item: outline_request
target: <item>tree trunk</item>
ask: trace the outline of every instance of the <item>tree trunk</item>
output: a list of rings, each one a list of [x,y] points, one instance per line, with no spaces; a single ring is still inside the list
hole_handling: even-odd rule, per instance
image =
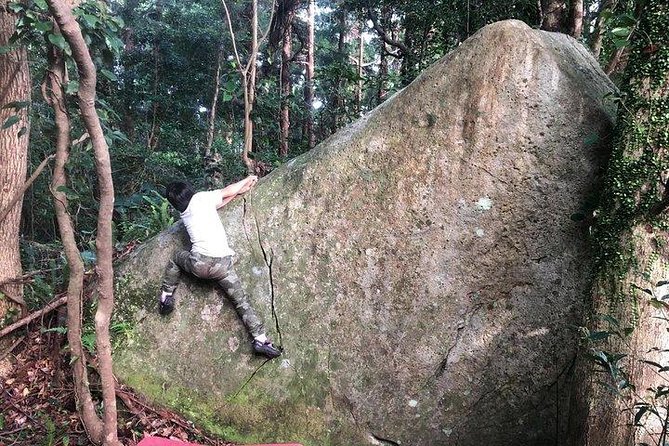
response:
[[[214,82],[214,91],[209,115],[208,124],[207,139],[203,155],[204,155],[205,160],[211,156],[211,150],[213,143],[215,132],[215,122],[220,86],[220,79],[223,57],[222,47],[218,52],[217,65]]]
[[[541,29],[546,31],[559,32],[563,31],[563,23],[565,23],[565,16],[567,9],[566,0],[541,0],[542,9],[541,20]]]
[[[378,80],[377,103],[380,104],[385,100],[387,92],[386,89],[386,83],[388,75],[388,54],[385,41],[383,39],[379,39],[379,59],[380,57],[379,65]],[[381,26],[383,27],[390,26],[391,20],[391,11],[389,7],[383,6],[381,13]]]
[[[62,189],[68,185],[65,167],[69,157],[70,137],[70,121],[66,106],[64,87],[67,83],[65,65],[61,50],[48,43],[48,69],[45,81],[44,98],[53,109],[56,128],[56,160],[52,177],[51,190],[54,200],[54,207],[63,249],[69,268],[67,295],[67,335],[74,381],[75,401],[85,430],[93,443],[101,445],[103,437],[103,423],[96,413],[94,404],[90,391],[85,354],[81,339],[84,266],[76,243],[74,227],[68,211],[68,199]],[[57,25],[53,27],[57,32]]]
[[[220,159],[220,154],[212,153],[212,148],[214,139],[217,110],[217,106],[220,88],[220,76],[223,60],[223,51],[220,47],[217,58],[217,65],[214,82],[214,92],[208,118],[207,139],[203,153],[203,168],[206,187],[210,189],[219,187],[222,179],[219,163]]]
[[[160,56],[158,42],[155,42],[153,51],[154,59],[153,95],[151,113],[151,125],[148,137],[147,144],[148,150],[152,152],[155,151],[158,145],[159,135],[158,110],[159,109],[158,100],[159,67],[159,62]]]
[[[285,158],[288,154],[289,150],[290,115],[289,110],[290,95],[292,90],[290,71],[292,52],[292,17],[286,25],[283,32],[282,43],[282,57],[280,78],[281,90],[280,130],[280,140],[279,155]]]
[[[244,146],[242,155],[242,159],[247,168],[248,174],[255,174],[256,163],[251,159],[249,155],[252,151],[253,143],[253,128],[252,113],[255,100],[256,68],[256,64],[258,45],[258,4],[257,0],[252,0],[252,16],[251,31],[250,54],[246,72],[242,74],[245,78],[243,83],[244,89],[245,106],[244,123]]]
[[[611,0],[605,0],[600,3],[599,11],[598,9],[593,32],[590,44],[590,48],[595,58],[599,59],[602,47],[603,37],[605,33],[605,30],[603,22],[602,14],[609,6]]]
[[[345,107],[344,101],[342,76],[338,76],[336,80],[335,87],[333,93],[333,100],[334,108],[332,111],[333,118],[330,133],[334,133],[342,126],[341,115],[344,111]],[[347,61],[348,57],[346,53],[346,37],[347,33],[346,18],[346,14],[342,7],[337,13],[337,27],[338,31],[337,54],[337,62],[343,65]]]
[[[356,106],[357,114],[361,116],[362,112],[363,88],[364,87],[363,78],[364,73],[363,69],[364,59],[364,44],[363,25],[362,21],[359,28],[358,43],[358,58],[357,62],[358,68],[358,80],[356,90]]]
[[[576,397],[581,409],[579,435],[572,444],[598,446],[621,446],[635,444],[665,444],[669,424],[666,416],[669,400],[661,391],[667,383],[667,371],[661,368],[669,363],[669,347],[666,297],[668,274],[665,260],[669,254],[669,238],[665,229],[668,222],[669,190],[666,171],[669,121],[669,65],[661,62],[669,60],[669,6],[665,0],[651,0],[646,2],[640,18],[638,31],[632,37],[628,64],[621,85],[625,104],[619,110],[613,149],[594,231],[595,242],[602,264],[593,294],[593,315],[607,315],[618,323],[591,322],[591,331],[622,331],[628,327],[635,327],[629,335],[611,336],[604,342],[592,343],[592,351],[601,358],[597,371],[586,361],[582,367],[584,379]],[[635,387],[620,386],[627,381]],[[601,381],[606,381],[611,387],[603,387]],[[617,397],[609,391],[617,388]]]
[[[584,7],[583,0],[571,0],[570,9],[570,25],[569,34],[576,39],[580,39],[582,35],[583,27],[584,11]]]
[[[153,53],[153,86],[152,95],[151,118],[151,123],[147,141],[147,149],[152,152],[156,150],[158,146],[160,132],[159,117],[159,106],[158,99],[160,58],[160,41],[156,37],[153,42],[152,55]],[[162,17],[162,7],[161,0],[155,0],[155,6],[156,20],[160,20]]]
[[[309,149],[312,149],[315,145],[315,138],[313,120],[314,113],[313,109],[314,91],[314,85],[315,61],[314,57],[315,45],[315,0],[309,0],[308,8],[307,23],[308,28],[307,37],[307,51],[305,89],[305,106],[306,110],[305,133]]]
[[[100,196],[96,240],[97,262],[96,266],[98,302],[95,318],[96,336],[96,343],[104,406],[103,445],[108,446],[120,445],[117,435],[117,416],[115,390],[115,380],[113,375],[109,329],[109,324],[114,305],[112,255],[113,250],[112,239],[112,219],[114,199],[114,192],[109,151],[95,107],[96,83],[96,70],[78,24],[74,18],[70,9],[62,0],[48,0],[49,7],[70,47],[79,72],[79,104],[83,122],[90,136],[93,147]]]
[[[0,55],[0,107],[0,210],[4,210],[21,190],[25,180],[27,169],[27,154],[29,138],[29,125],[27,104],[30,100],[30,81],[26,50],[24,46]],[[18,199],[0,223],[0,283],[22,276],[19,246],[19,231],[22,199]],[[13,302],[24,306],[22,282],[12,281],[0,286],[0,320],[6,315]],[[6,46],[15,29],[15,17],[7,8],[9,1],[0,0],[0,46]],[[6,106],[14,102],[24,102],[16,107]],[[7,128],[1,128],[13,121],[17,121]],[[0,366],[0,373],[4,367]]]

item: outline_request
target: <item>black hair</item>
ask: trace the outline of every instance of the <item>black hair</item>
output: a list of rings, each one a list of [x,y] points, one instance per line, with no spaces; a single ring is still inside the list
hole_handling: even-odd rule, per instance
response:
[[[166,185],[165,196],[172,206],[173,206],[180,212],[184,212],[187,208],[191,199],[195,192],[189,183],[181,181],[176,181]]]

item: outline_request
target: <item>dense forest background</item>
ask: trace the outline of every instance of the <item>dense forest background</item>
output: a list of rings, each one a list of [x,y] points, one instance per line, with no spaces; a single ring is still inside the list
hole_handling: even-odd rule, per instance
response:
[[[71,30],[64,25],[62,0],[0,1],[0,181],[3,187],[0,207],[0,370],[5,357],[22,343],[1,339],[14,330],[11,324],[29,314],[46,317],[41,329],[57,337],[67,331],[62,296],[80,296],[85,308],[70,309],[70,318],[83,314],[84,326],[77,329],[87,355],[96,353],[92,313],[96,304],[91,290],[73,287],[73,276],[82,283],[96,275],[100,283],[101,230],[106,231],[100,211],[110,199],[100,180],[101,145],[83,108],[94,103],[110,158],[115,198],[111,215],[111,255],[117,258],[172,224],[178,217],[160,194],[166,184],[175,179],[188,180],[198,188],[215,188],[250,174],[262,176],[306,151],[377,106],[412,81],[423,70],[486,25],[504,19],[519,19],[535,28],[569,34],[590,49],[607,74],[624,88],[627,63],[667,52],[646,42],[660,27],[660,19],[649,20],[644,36],[634,48],[645,6],[662,3],[638,0],[462,0],[457,2],[414,0],[236,0],[206,0],[191,2],[171,0],[81,1],[67,2],[84,38],[74,47]],[[95,99],[85,99],[91,88],[82,67],[82,43],[90,52],[97,76]],[[645,187],[637,165],[630,165],[630,207],[639,207],[636,191]],[[19,191],[27,175],[19,167],[27,156],[27,174],[35,172],[35,180]],[[664,168],[664,160],[649,167],[648,179]],[[40,436],[49,430],[48,423],[37,423]],[[666,20],[666,9],[658,6],[656,16]],[[64,339],[50,339],[57,353]],[[651,75],[666,81],[666,68]],[[646,88],[642,82],[629,88],[632,92]],[[111,324],[112,332],[122,333],[124,327]],[[643,80],[649,72],[637,61]],[[615,189],[610,195],[615,200],[624,195]],[[599,231],[612,240],[619,235]],[[609,226],[620,229],[619,219]],[[5,421],[0,413],[0,432]]]
[[[127,244],[148,238],[170,224],[175,218],[158,192],[172,179],[187,179],[197,187],[215,187],[244,176],[248,170],[261,175],[305,151],[376,106],[414,79],[423,69],[453,49],[486,24],[509,18],[522,20],[531,25],[570,33],[591,47],[609,73],[620,70],[622,53],[635,22],[634,1],[547,2],[543,5],[528,0],[440,2],[412,1],[334,1],[280,0],[276,5],[262,1],[257,4],[258,50],[254,76],[256,98],[252,108],[253,138],[249,156],[252,166],[243,162],[244,140],[245,90],[240,71],[249,60],[254,4],[250,1],[227,2],[234,35],[234,46],[223,2],[216,0],[195,2],[130,0],[125,2],[83,2],[74,9],[92,52],[99,72],[97,105],[109,144],[115,185],[114,232],[115,247],[121,252]],[[31,308],[39,307],[62,287],[62,255],[47,173],[40,176],[25,195],[21,225],[21,244],[24,270],[30,275],[25,296]],[[66,48],[65,40],[53,37],[44,1],[8,4],[21,16],[17,42],[28,46],[32,87],[29,169],[30,173],[53,151],[55,126],[52,108],[44,100],[41,86],[46,71],[48,43]],[[92,149],[81,122],[74,118],[72,151],[67,168],[70,180],[67,193],[78,228],[77,242],[88,265],[93,262],[97,196]],[[76,75],[66,85],[71,107],[76,106]],[[76,72],[70,61],[69,72]]]

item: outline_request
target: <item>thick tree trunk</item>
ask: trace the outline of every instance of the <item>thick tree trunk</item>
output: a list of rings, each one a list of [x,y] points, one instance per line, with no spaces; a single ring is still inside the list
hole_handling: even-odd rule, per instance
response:
[[[314,60],[315,42],[315,35],[314,31],[315,27],[315,0],[309,0],[307,22],[308,29],[307,38],[307,51],[305,89],[305,106],[306,110],[305,133],[309,149],[312,149],[315,145],[315,141],[313,121],[314,110],[313,112],[314,89],[315,59]]]
[[[288,156],[289,148],[290,116],[289,107],[290,96],[292,89],[290,70],[292,54],[292,17],[284,29],[282,40],[282,57],[280,78],[281,88],[280,132],[280,143],[279,152],[280,156],[284,157]]]
[[[567,9],[566,0],[541,0],[542,11],[541,18],[541,29],[546,31],[559,32],[563,31],[563,25],[565,22],[565,17]]]
[[[60,50],[49,44],[48,51],[48,67],[44,92],[45,99],[53,109],[56,128],[56,160],[52,177],[51,190],[54,200],[54,207],[64,252],[69,268],[67,295],[67,335],[74,381],[75,401],[84,427],[90,439],[96,444],[101,444],[103,437],[103,423],[96,413],[94,404],[90,391],[85,354],[81,339],[84,266],[76,243],[74,227],[68,211],[68,199],[62,188],[67,186],[65,166],[69,157],[70,137],[70,121],[66,106],[64,86],[67,82],[66,78],[65,63]]]
[[[28,105],[13,107],[6,105],[16,102],[30,102],[30,82],[26,48],[21,47],[0,56],[0,210],[4,210],[21,190],[24,183],[27,169],[27,153],[29,137]],[[21,216],[21,198],[15,202],[0,223],[0,283],[22,276],[19,246],[19,227]],[[0,320],[15,302],[24,306],[22,285],[20,281],[12,281],[0,286]],[[0,46],[6,46],[15,28],[15,17],[7,8],[9,1],[0,0]],[[13,121],[17,122],[6,128],[1,128]],[[0,374],[4,368],[0,365]]]
[[[109,333],[109,324],[114,305],[112,255],[113,250],[112,239],[112,218],[114,199],[114,192],[109,151],[95,107],[96,83],[96,70],[78,24],[74,18],[70,9],[62,0],[48,0],[49,7],[70,47],[79,72],[79,104],[84,124],[90,136],[93,147],[100,196],[96,240],[97,262],[96,266],[98,302],[95,318],[96,336],[96,343],[104,406],[104,432],[103,445],[108,446],[120,445],[117,436],[117,418],[115,388],[115,380],[113,375],[111,355],[111,345]]]
[[[570,7],[570,23],[569,34],[573,37],[577,39],[581,38],[583,29],[584,9],[584,5],[583,0],[571,0]]]
[[[593,315],[606,315],[617,320],[617,324],[600,320],[590,323],[593,331],[622,331],[628,327],[635,327],[630,335],[610,336],[606,341],[592,344],[593,352],[600,358],[595,371],[586,359],[582,366],[583,383],[575,398],[581,405],[579,436],[570,444],[598,446],[624,446],[634,444],[665,444],[667,438],[669,399],[662,391],[667,385],[667,372],[663,367],[669,365],[667,286],[663,283],[669,280],[666,260],[669,255],[669,238],[665,229],[668,221],[669,189],[666,172],[669,119],[669,65],[663,62],[669,59],[669,6],[666,1],[649,0],[640,13],[639,29],[632,37],[628,62],[621,86],[625,100],[619,111],[613,149],[594,231],[596,247],[603,262],[593,294]],[[617,397],[610,392],[611,388],[619,390]]]

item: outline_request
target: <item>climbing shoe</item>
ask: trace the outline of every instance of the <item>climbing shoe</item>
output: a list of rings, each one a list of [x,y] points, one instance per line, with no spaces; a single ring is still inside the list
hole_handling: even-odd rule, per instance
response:
[[[174,293],[172,292],[168,292],[162,291],[159,301],[159,313],[164,316],[170,314],[174,309],[175,304]]]
[[[275,358],[281,355],[281,350],[277,349],[270,341],[265,341],[264,343],[254,339],[252,342],[253,349],[257,354],[265,356],[270,359]]]

